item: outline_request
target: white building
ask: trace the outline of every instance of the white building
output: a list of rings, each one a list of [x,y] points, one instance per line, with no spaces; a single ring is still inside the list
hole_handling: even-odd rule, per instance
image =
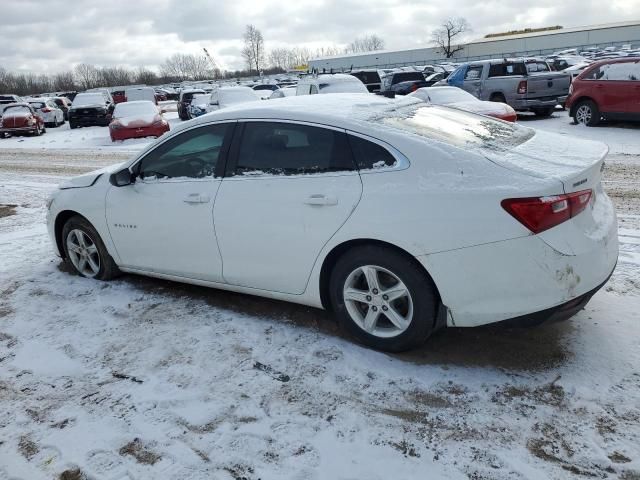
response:
[[[640,48],[640,21],[629,21],[618,23],[552,30],[515,35],[507,35],[481,39],[465,44],[463,50],[457,52],[452,60],[458,62],[491,58],[546,55],[561,50],[572,48],[583,50],[590,47],[622,46],[629,43],[635,48]],[[316,68],[321,71],[342,70],[353,68],[397,67],[396,66],[429,64],[446,60],[436,47],[389,51],[384,51],[317,58],[310,61],[310,68]]]

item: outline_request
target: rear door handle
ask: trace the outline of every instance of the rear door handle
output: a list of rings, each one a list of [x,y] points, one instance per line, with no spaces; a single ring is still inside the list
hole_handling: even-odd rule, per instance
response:
[[[314,194],[309,196],[305,199],[304,203],[308,205],[325,206],[338,205],[338,199],[333,196],[329,196],[321,194]]]
[[[210,199],[210,197],[206,195],[204,195],[197,193],[193,193],[188,195],[182,200],[186,203],[191,204],[209,203]]]

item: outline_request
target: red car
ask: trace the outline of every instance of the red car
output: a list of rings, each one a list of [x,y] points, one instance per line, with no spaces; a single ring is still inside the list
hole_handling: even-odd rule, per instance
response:
[[[113,99],[115,104],[116,104],[128,101],[127,100],[124,90],[118,90],[111,92],[112,96]]]
[[[603,60],[593,63],[588,67],[572,82],[566,104],[570,114],[576,123],[592,126],[597,125],[602,119],[611,120],[635,120],[640,121],[640,58],[634,57]]]
[[[43,117],[39,116],[31,105],[27,103],[16,103],[7,105],[4,109],[0,123],[0,136],[2,137],[26,133],[38,136],[46,131]]]
[[[432,104],[446,106],[482,115],[490,116],[502,120],[516,123],[517,115],[514,109],[505,103],[489,101],[482,101],[472,95],[461,88],[448,86],[419,88],[407,97],[415,97]]]
[[[169,124],[162,117],[156,105],[150,101],[131,101],[117,104],[113,114],[113,119],[109,126],[110,135],[112,141],[123,140],[131,138],[158,137],[170,130]]]

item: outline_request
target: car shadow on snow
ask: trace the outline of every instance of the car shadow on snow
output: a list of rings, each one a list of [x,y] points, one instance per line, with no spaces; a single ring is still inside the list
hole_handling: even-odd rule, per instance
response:
[[[391,355],[398,360],[418,365],[440,365],[474,367],[490,367],[514,371],[535,372],[555,368],[565,363],[573,354],[564,342],[574,329],[571,321],[531,328],[516,329],[491,326],[471,328],[448,328],[435,333],[424,346],[409,352]],[[310,307],[243,294],[134,275],[124,275],[121,280],[143,291],[176,299],[190,299],[203,302],[213,307],[259,318],[273,319],[349,341],[353,341],[338,324],[330,312]]]

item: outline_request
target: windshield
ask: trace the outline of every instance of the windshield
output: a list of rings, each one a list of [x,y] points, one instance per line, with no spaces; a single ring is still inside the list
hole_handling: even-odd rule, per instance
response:
[[[45,107],[45,104],[42,102],[29,102],[30,105],[35,109],[41,109]]]
[[[363,83],[354,77],[349,81],[343,80],[335,81],[332,83],[319,83],[319,90],[323,93],[368,93],[367,89]]]
[[[80,94],[76,96],[74,100],[72,105],[75,106],[102,105],[104,105],[105,101],[105,97],[100,93],[91,93],[89,94]]]
[[[425,79],[424,75],[420,72],[404,72],[400,73],[397,73],[393,75],[392,83],[394,84],[406,81],[424,81]]]
[[[504,151],[509,150],[525,142],[535,135],[535,130],[511,123],[503,122],[469,113],[438,106],[426,106],[422,104],[415,104],[396,110],[392,115],[388,114],[371,120],[376,123],[425,138],[438,141],[459,147],[476,147],[496,151]]]
[[[146,101],[141,102],[126,102],[117,104],[114,113],[114,118],[119,118],[135,116],[139,116],[154,115],[158,113],[156,106],[152,102]]]
[[[456,102],[471,101],[478,100],[473,95],[459,88],[455,87],[445,88],[434,88],[428,90],[428,95],[431,102],[437,105],[444,105]]]
[[[253,90],[269,90],[273,91],[278,89],[278,86],[276,85],[270,85],[266,84],[264,85],[258,85],[254,87],[253,86]]]

